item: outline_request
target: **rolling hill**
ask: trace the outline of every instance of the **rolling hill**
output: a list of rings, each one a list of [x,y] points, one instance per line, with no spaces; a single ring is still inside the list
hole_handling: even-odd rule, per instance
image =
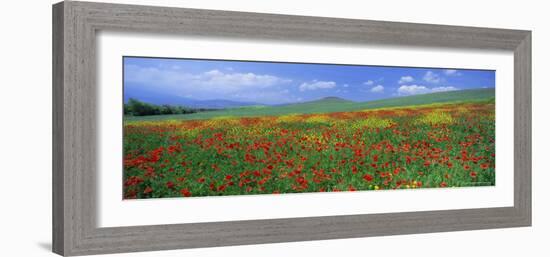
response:
[[[124,101],[127,102],[130,98],[134,98],[139,100],[150,104],[161,105],[166,104],[176,106],[182,106],[194,108],[198,108],[219,109],[240,107],[260,105],[259,103],[235,101],[222,99],[202,100],[198,100],[190,98],[174,95],[154,93],[147,91],[136,89],[125,91],[124,96]]]
[[[400,97],[364,102],[355,102],[335,97],[328,97],[313,101],[300,103],[277,106],[250,106],[226,109],[222,110],[180,115],[164,115],[133,117],[125,117],[126,120],[154,120],[177,119],[187,120],[196,119],[205,119],[223,116],[246,117],[263,116],[270,115],[274,116],[295,113],[303,114],[310,113],[321,113],[351,111],[369,109],[393,107],[439,103],[461,102],[484,101],[489,101],[495,98],[495,88],[489,88],[487,89],[476,89],[444,92]]]
[[[318,104],[320,103],[325,104],[334,104],[349,103],[353,103],[353,101],[337,97],[325,97],[320,99],[307,102],[290,104],[288,105],[293,105],[298,106],[302,105],[304,106]]]

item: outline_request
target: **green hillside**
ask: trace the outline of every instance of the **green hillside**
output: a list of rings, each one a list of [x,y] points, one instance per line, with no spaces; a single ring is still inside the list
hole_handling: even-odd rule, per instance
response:
[[[179,115],[163,115],[132,117],[132,115],[124,118],[129,121],[134,120],[155,120],[178,119],[186,120],[199,119],[207,119],[222,116],[249,117],[260,116],[275,116],[296,113],[304,114],[309,113],[322,113],[352,111],[367,109],[416,105],[420,105],[436,103],[462,102],[481,101],[487,101],[495,98],[495,88],[488,89],[477,89],[456,91],[442,92],[428,94],[409,96],[364,102],[354,102],[335,97],[329,97],[314,101],[301,103],[277,106],[254,106],[226,109],[217,111],[203,112]]]
[[[355,103],[352,101],[348,100],[337,97],[326,97],[321,99],[307,102],[301,103],[290,104],[288,105],[303,106],[312,105],[321,103],[322,104],[332,104],[351,103]]]

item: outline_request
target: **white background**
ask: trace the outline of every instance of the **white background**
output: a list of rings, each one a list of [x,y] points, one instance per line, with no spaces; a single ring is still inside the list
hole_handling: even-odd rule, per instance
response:
[[[513,138],[513,105],[507,104],[513,101],[513,53],[500,51],[481,51],[379,46],[355,46],[332,44],[297,44],[293,42],[274,42],[182,37],[113,32],[103,32],[97,37],[98,53],[98,75],[99,108],[98,123],[99,181],[98,192],[100,209],[98,223],[99,227],[187,223],[200,222],[321,216],[457,209],[513,206],[513,140],[498,140]],[[329,193],[210,197],[143,200],[122,200],[122,172],[120,162],[122,158],[122,107],[120,102],[123,97],[120,82],[122,77],[121,56],[140,56],[234,59],[322,63],[368,64],[392,66],[443,67],[453,67],[496,70],[496,132],[496,164],[498,171],[496,187],[470,187],[447,189],[393,190]]]
[[[136,1],[124,2],[168,4],[187,7],[276,13],[414,22],[526,29],[533,29],[533,228],[521,228],[350,239],[243,246],[127,254],[117,256],[309,256],[371,255],[384,256],[402,255],[415,256],[463,256],[467,255],[546,256],[549,249],[544,245],[550,235],[550,209],[547,197],[550,193],[548,182],[550,178],[547,161],[550,125],[547,117],[549,85],[546,69],[550,68],[550,27],[546,25],[548,7],[544,6],[544,1],[471,1],[467,0],[445,3],[438,1],[374,1],[370,2],[345,0],[332,1],[304,0],[300,1],[280,0],[276,1],[214,0],[179,1]],[[1,170],[0,191],[4,201],[0,213],[0,256],[54,256],[50,253],[51,241],[51,6],[53,1],[11,1],[3,4],[0,23],[2,35],[0,51],[1,87],[0,102],[3,118],[0,124],[0,156]]]

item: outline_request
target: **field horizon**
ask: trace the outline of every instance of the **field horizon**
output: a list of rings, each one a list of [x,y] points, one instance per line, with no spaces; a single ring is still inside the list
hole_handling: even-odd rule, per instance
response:
[[[335,96],[326,96],[316,100],[309,101],[275,105],[255,105],[231,107],[203,112],[183,114],[134,116],[128,115],[124,115],[124,121],[183,120],[198,120],[209,119],[219,117],[245,117],[276,116],[292,114],[306,114],[325,113],[354,111],[368,109],[386,108],[450,103],[459,103],[490,102],[495,100],[495,88],[479,88],[477,89],[471,89],[448,91],[406,96],[399,96],[377,100],[359,102]]]

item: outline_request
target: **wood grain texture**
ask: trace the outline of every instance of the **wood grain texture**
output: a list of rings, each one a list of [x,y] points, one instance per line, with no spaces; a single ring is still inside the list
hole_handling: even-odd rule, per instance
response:
[[[53,10],[52,15],[53,19],[52,26],[52,34],[54,35],[52,39],[52,65],[53,69],[52,78],[52,125],[53,129],[52,140],[53,151],[52,166],[52,183],[52,222],[53,226],[52,231],[52,247],[53,251],[62,254],[65,243],[64,238],[65,229],[64,228],[64,179],[63,154],[64,150],[63,145],[64,140],[63,111],[64,107],[63,102],[63,87],[64,69],[63,65],[64,53],[64,7],[62,2],[53,6]]]
[[[251,244],[373,236],[526,226],[531,225],[531,33],[527,31],[358,20],[174,8],[152,7],[68,1],[53,5],[53,240],[53,251],[62,255],[78,255]],[[95,36],[101,30],[128,32],[143,32],[182,35],[305,42],[343,43],[353,45],[402,45],[416,47],[459,48],[490,50],[506,50],[514,52],[515,96],[515,179],[513,207],[457,210],[279,219],[105,228],[96,226],[96,143],[96,120],[97,102]]]
[[[532,150],[531,139],[532,132],[531,128],[532,120],[531,79],[531,74],[532,68],[531,59],[532,55],[531,44],[531,34],[529,31],[521,43],[517,47],[514,52],[514,150],[514,206],[520,214],[526,224],[531,225],[532,219],[531,193],[532,166],[531,162]]]

